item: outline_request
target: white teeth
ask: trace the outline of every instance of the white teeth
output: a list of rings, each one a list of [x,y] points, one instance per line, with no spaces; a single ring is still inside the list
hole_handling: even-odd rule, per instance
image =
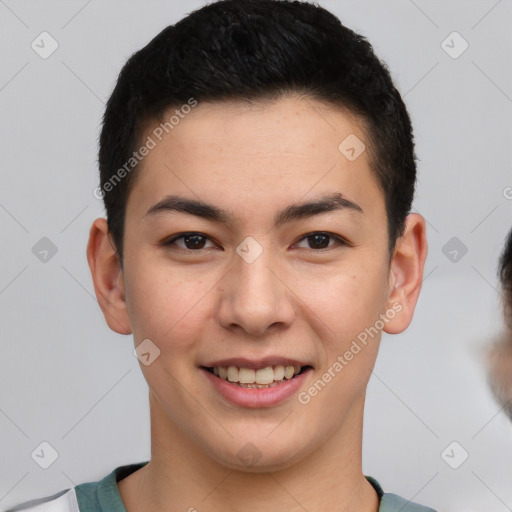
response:
[[[286,379],[290,379],[293,377],[295,369],[294,370],[294,366],[289,366],[285,367],[285,375],[284,375]]]
[[[245,387],[252,387],[256,388],[267,387],[277,384],[285,379],[290,380],[302,370],[300,365],[291,366],[278,365],[274,367],[269,366],[261,369],[256,370],[249,368],[232,366],[226,367],[213,367],[213,373],[224,380],[241,385]]]
[[[255,370],[253,369],[244,368],[240,368],[238,374],[238,381],[241,383],[247,384],[251,384],[255,382]]]
[[[227,370],[227,379],[231,382],[238,382],[239,372],[238,368],[233,366],[229,366]]]
[[[274,379],[277,380],[283,380],[285,373],[285,369],[283,365],[279,365],[279,366],[274,367]]]
[[[258,384],[269,384],[273,382],[275,378],[274,376],[274,372],[272,368],[273,367],[265,367],[267,368],[260,369],[255,372],[255,382]]]

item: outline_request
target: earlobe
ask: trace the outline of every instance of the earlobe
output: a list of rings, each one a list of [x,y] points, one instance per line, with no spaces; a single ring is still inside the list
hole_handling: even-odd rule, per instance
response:
[[[132,331],[126,306],[125,297],[124,277],[114,245],[110,238],[107,221],[103,218],[98,218],[93,223],[90,230],[89,239],[87,247],[87,257],[98,302],[108,325],[112,330],[120,334],[130,334]]]
[[[422,285],[424,266],[427,254],[426,225],[424,218],[418,214],[411,214],[407,216],[404,234],[397,241],[390,268],[390,287],[387,308],[395,310],[396,314],[386,324],[384,331],[390,334],[396,334],[404,331],[410,325]]]

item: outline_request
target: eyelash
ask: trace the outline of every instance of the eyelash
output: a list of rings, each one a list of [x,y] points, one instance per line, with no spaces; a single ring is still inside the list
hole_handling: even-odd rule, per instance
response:
[[[338,246],[347,246],[350,244],[341,237],[329,232],[320,231],[309,233],[300,238],[297,243],[299,243],[304,240],[310,237],[317,235],[323,235],[330,238],[334,239],[338,244]],[[170,247],[174,245],[177,240],[183,239],[188,236],[197,236],[209,240],[213,242],[208,236],[202,233],[196,232],[185,232],[161,243],[162,246]],[[178,249],[187,252],[200,252],[209,248],[194,249],[190,249],[186,248],[178,247]],[[336,246],[331,246],[320,249],[309,249],[315,252],[322,252],[326,250],[332,249]]]

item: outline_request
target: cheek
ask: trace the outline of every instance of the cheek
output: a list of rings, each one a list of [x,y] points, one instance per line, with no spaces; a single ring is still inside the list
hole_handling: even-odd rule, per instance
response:
[[[140,267],[130,274],[132,283],[136,283],[127,290],[127,305],[133,328],[135,340],[138,342],[143,339],[148,338],[155,342],[162,350],[167,350],[172,347],[176,351],[192,342],[202,324],[200,318],[206,314],[205,309],[208,302],[208,290],[212,287],[199,278],[184,279],[182,275],[174,269],[171,271],[155,266]]]
[[[322,329],[325,334],[326,338],[338,343],[346,342],[348,338],[356,336],[361,330],[375,323],[386,304],[386,279],[382,269],[372,268],[368,265],[364,267],[353,264],[349,267],[336,271],[330,270],[329,275],[311,274],[302,280],[299,296],[304,303],[314,312],[321,321]]]
[[[308,304],[322,320],[324,325],[321,342],[324,356],[316,379],[302,396],[303,402],[310,401],[306,407],[311,417],[325,415],[325,410],[331,410],[330,422],[326,422],[319,428],[333,429],[343,421],[347,412],[359,399],[364,392],[373,369],[378,352],[381,330],[374,327],[385,310],[386,298],[386,279],[382,269],[365,267],[368,270],[354,266],[351,272],[340,272],[331,276],[322,288],[315,284],[309,295],[314,302]]]

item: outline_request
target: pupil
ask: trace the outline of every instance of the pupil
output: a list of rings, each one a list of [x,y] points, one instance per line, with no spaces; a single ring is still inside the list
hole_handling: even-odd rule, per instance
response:
[[[204,242],[204,237],[203,237],[199,235],[188,235],[185,237],[185,241],[187,248],[203,248]],[[193,247],[189,247],[189,243],[191,239],[192,239],[196,240],[191,244],[192,246]],[[201,239],[203,239],[203,243],[201,245]]]
[[[323,238],[324,239],[324,243],[322,244],[320,241],[320,248],[324,248],[328,246],[328,242],[326,243],[325,243],[328,238],[329,237],[323,234],[318,234],[314,235],[311,235],[310,239],[311,238],[315,239],[314,244],[316,244],[319,238]]]

